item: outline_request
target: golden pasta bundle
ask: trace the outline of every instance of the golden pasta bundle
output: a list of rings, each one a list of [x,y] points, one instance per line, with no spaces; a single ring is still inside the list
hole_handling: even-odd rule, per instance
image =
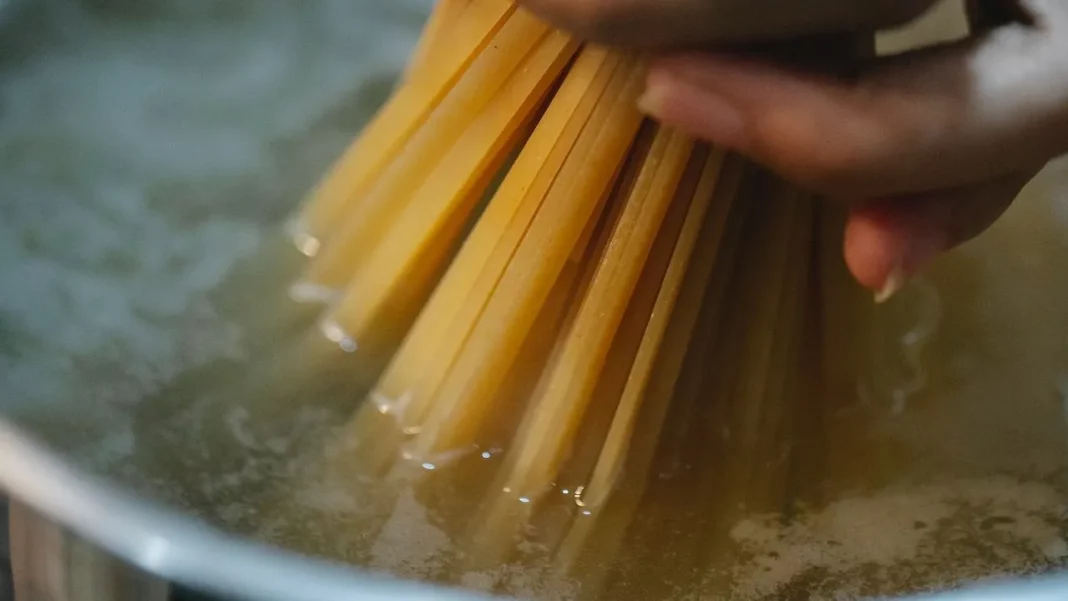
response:
[[[545,24],[509,0],[441,0],[395,93],[311,196],[291,226],[295,241],[310,260],[291,292],[298,299],[326,302],[321,324],[324,333],[358,358],[388,358],[388,365],[346,429],[346,469],[415,486],[446,507],[454,494],[483,508],[457,528],[474,545],[459,563],[467,570],[506,560],[526,526],[537,525],[540,543],[570,570],[590,548],[608,558],[621,545],[637,508],[672,456],[695,456],[695,488],[725,504],[738,493],[775,502],[804,463],[787,457],[791,438],[801,429],[817,431],[827,407],[852,394],[861,358],[850,354],[865,331],[867,301],[847,277],[837,244],[843,223],[838,213],[751,164],[644,119],[635,106],[645,78],[641,57],[581,42]],[[598,569],[584,567],[585,581],[598,581]]]

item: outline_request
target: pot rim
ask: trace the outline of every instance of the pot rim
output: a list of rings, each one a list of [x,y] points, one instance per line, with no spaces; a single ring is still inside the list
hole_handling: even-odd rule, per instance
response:
[[[228,534],[204,522],[109,484],[104,478],[81,472],[0,415],[0,490],[93,544],[145,572],[193,589],[237,601],[351,601],[355,596],[364,601],[407,599],[415,601],[488,601],[490,597],[456,589],[379,576],[349,565],[313,558]]]
[[[363,601],[385,601],[400,598],[416,601],[488,601],[496,598],[458,589],[379,576],[350,565],[310,557],[224,533],[202,521],[108,484],[104,478],[81,472],[0,415],[0,488],[17,500],[120,559],[148,573],[196,590],[238,601],[350,601],[356,596]],[[1004,580],[945,593],[907,597],[899,601],[1063,601],[1068,593],[1068,571],[1047,576]]]

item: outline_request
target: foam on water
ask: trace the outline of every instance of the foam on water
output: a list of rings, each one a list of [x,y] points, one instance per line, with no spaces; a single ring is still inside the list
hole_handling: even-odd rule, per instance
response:
[[[4,29],[5,56],[0,72],[0,376],[0,409],[27,421],[79,432],[84,453],[106,464],[130,450],[129,407],[185,369],[245,352],[240,330],[215,308],[207,294],[227,277],[237,262],[254,254],[377,103],[412,44],[428,2],[419,0],[383,2],[342,0],[227,2],[47,0],[22,4]]]

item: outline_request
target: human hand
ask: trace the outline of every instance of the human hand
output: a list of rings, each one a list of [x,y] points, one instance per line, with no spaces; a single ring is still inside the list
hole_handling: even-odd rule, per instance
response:
[[[985,21],[976,2],[971,6],[974,36],[961,42],[869,62],[853,78],[839,78],[768,61],[720,53],[668,53],[653,62],[642,106],[653,118],[749,156],[805,188],[851,203],[851,212],[844,243],[847,263],[857,279],[885,299],[933,257],[980,234],[1002,214],[1023,186],[1050,160],[1068,151],[1068,4],[1060,0],[1023,0],[996,5],[1015,21]],[[639,5],[715,4],[717,0],[586,0],[591,3]],[[530,0],[538,4],[562,4],[564,0]]]
[[[763,0],[519,0],[528,8],[561,26],[594,41],[630,46],[657,47],[702,44],[763,42],[825,34],[879,30],[908,22],[929,9],[938,0],[807,0],[803,1]]]

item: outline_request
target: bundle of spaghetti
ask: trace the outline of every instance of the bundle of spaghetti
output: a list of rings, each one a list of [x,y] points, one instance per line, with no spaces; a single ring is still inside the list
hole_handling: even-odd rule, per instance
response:
[[[837,212],[751,164],[644,119],[635,107],[645,79],[641,57],[581,42],[545,24],[509,0],[440,0],[396,92],[313,193],[291,226],[297,245],[311,259],[292,293],[299,299],[327,303],[320,325],[328,338],[363,360],[386,357],[389,363],[346,429],[347,469],[421,490],[439,506],[456,491],[482,506],[459,531],[472,544],[462,569],[507,560],[531,524],[562,567],[575,571],[587,549],[598,549],[600,561],[619,552],[641,506],[664,490],[651,484],[683,455],[694,458],[694,477],[670,483],[723,502],[781,504],[794,474],[808,464],[790,455],[792,438],[821,420],[806,413],[852,387],[860,364],[840,338],[861,334],[864,302],[842,274]],[[608,576],[605,570],[585,570],[591,587]]]

